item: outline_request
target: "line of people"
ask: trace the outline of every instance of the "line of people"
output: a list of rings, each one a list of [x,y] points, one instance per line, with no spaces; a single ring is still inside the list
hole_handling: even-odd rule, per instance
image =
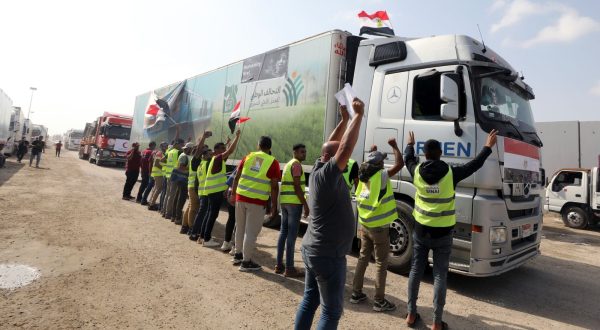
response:
[[[256,244],[267,211],[274,217],[280,203],[282,217],[274,272],[289,277],[305,277],[305,290],[296,315],[295,329],[310,329],[318,306],[322,308],[318,329],[335,329],[342,315],[346,274],[346,256],[350,251],[357,230],[351,200],[351,191],[355,189],[361,248],[353,280],[350,303],[357,304],[368,300],[363,291],[364,274],[371,258],[375,256],[376,274],[373,310],[380,312],[394,311],[397,306],[385,298],[385,291],[390,243],[390,225],[398,216],[391,180],[406,165],[417,191],[415,197],[412,265],[409,280],[406,325],[413,328],[421,318],[416,309],[419,286],[429,252],[433,250],[434,292],[434,330],[448,328],[442,320],[453,228],[455,224],[454,190],[457,183],[471,175],[482,166],[496,141],[496,131],[491,132],[483,149],[475,159],[462,166],[450,166],[441,160],[441,144],[433,139],[424,143],[425,163],[419,163],[414,148],[414,134],[410,131],[404,159],[394,137],[387,141],[394,154],[394,164],[387,169],[383,164],[388,155],[372,145],[366,160],[360,166],[350,158],[358,137],[364,110],[363,102],[356,98],[352,105],[355,115],[352,119],[344,107],[340,107],[341,120],[322,147],[320,158],[316,161],[309,179],[310,193],[307,201],[305,194],[305,174],[300,163],[306,160],[306,147],[300,143],[293,146],[293,157],[285,166],[281,174],[279,162],[271,155],[272,140],[266,135],[259,139],[257,149],[243,158],[233,173],[227,176],[225,163],[237,147],[241,132],[236,130],[234,140],[216,143],[211,151],[204,141],[212,135],[208,130],[198,140],[196,145],[177,138],[170,147],[164,141],[156,151],[154,141],[141,153],[136,142],[127,154],[126,177],[123,200],[135,199],[130,195],[141,168],[142,182],[136,200],[150,210],[159,211],[163,217],[181,226],[180,233],[208,248],[220,245],[211,234],[222,204],[226,199],[229,214],[221,250],[234,256],[232,262],[245,272],[257,271],[262,268],[254,259]],[[311,217],[302,242],[301,251],[305,272],[294,267],[294,248],[301,216]],[[184,210],[187,197],[189,202]]]

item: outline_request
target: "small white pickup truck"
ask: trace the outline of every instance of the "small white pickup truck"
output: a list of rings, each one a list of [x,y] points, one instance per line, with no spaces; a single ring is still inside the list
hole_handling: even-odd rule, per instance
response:
[[[598,166],[591,169],[578,168],[574,169],[561,169],[554,174],[546,189],[546,197],[544,208],[547,211],[560,213],[566,226],[581,229],[597,224],[600,219],[600,175]]]

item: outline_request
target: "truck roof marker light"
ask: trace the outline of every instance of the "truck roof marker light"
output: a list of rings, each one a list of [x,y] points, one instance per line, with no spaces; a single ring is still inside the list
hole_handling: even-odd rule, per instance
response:
[[[478,225],[472,225],[471,230],[472,232],[477,233],[482,233],[483,231],[483,227]]]

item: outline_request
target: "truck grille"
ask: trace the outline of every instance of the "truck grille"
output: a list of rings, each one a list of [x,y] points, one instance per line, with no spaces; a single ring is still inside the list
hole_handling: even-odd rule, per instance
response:
[[[521,238],[515,239],[511,241],[511,247],[514,249],[530,244],[535,242],[537,237],[537,233],[535,233],[525,238]]]
[[[518,219],[519,218],[532,216],[536,215],[538,211],[537,207],[533,208],[532,208],[517,210],[507,210],[509,218],[512,220]]]

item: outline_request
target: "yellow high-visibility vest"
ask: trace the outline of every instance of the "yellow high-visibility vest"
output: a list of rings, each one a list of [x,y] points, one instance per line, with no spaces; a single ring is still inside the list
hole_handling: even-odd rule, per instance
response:
[[[396,207],[396,203],[394,198],[390,180],[388,178],[384,194],[380,200],[379,198],[382,182],[382,170],[380,170],[371,177],[368,184],[363,183],[362,181],[358,184],[356,196],[357,206],[359,217],[359,223],[364,226],[369,228],[380,227],[391,223],[398,218]]]
[[[225,191],[228,187],[226,183],[227,180],[225,163],[222,159],[221,162],[222,162],[221,171],[215,174],[212,174],[212,170],[215,162],[216,157],[213,156],[209,164],[206,175],[205,184],[203,188],[205,194],[208,195],[214,193]]]
[[[280,196],[280,204],[302,204],[300,200],[296,194],[294,187],[294,179],[292,175],[292,166],[297,163],[300,164],[300,161],[294,158],[287,163],[284,168],[283,173],[281,185]],[[303,194],[305,190],[305,179],[303,170],[302,169],[300,180],[300,184]]]
[[[198,190],[198,196],[202,197],[207,195],[204,191],[205,182],[206,182],[207,165],[208,161],[204,160],[201,160],[201,162],[197,170]]]
[[[261,151],[250,153],[245,160],[237,187],[236,193],[246,197],[265,201],[269,199],[271,190],[271,181],[267,176],[268,170],[276,158]]]
[[[415,205],[413,215],[416,221],[423,225],[431,227],[449,227],[455,225],[456,221],[455,208],[455,191],[453,181],[453,174],[450,166],[447,173],[437,184],[427,184],[419,173],[420,163],[416,168],[414,174],[414,184],[416,188]]]

